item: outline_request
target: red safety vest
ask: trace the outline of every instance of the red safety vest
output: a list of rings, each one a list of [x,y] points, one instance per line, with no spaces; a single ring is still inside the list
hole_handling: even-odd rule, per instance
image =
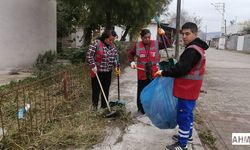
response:
[[[178,98],[181,98],[189,100],[196,100],[199,96],[200,90],[202,85],[203,77],[205,70],[205,62],[206,64],[205,52],[202,48],[196,45],[191,45],[186,48],[192,48],[199,52],[201,54],[201,58],[199,62],[195,65],[189,73],[190,74],[185,75],[184,77],[176,78],[174,82],[174,87],[173,92],[174,90],[174,96]]]
[[[150,43],[150,49],[149,51],[145,49],[144,44],[143,45],[142,41],[136,43],[136,55],[138,56],[137,61],[137,67],[138,67],[137,71],[138,79],[141,80],[146,80],[147,78],[144,70],[142,69],[145,69],[145,65],[147,62],[151,62],[152,66],[151,71],[152,78],[155,78],[154,74],[158,71],[157,63],[160,61],[160,56],[159,52],[158,41],[156,40],[151,40]]]
[[[95,59],[97,70],[99,67],[100,63],[101,63],[104,52],[103,49],[103,44],[99,39],[97,42],[97,49],[95,57]],[[95,73],[91,70],[90,71],[90,75],[92,78],[95,77]]]

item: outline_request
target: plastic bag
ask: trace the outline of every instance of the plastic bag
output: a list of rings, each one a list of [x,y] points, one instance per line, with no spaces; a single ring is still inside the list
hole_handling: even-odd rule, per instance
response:
[[[176,104],[177,106],[177,98],[173,96],[173,83],[174,79],[169,77],[157,77],[147,86],[142,90],[140,97],[144,110],[146,114],[155,126],[161,129],[172,129],[176,127],[177,123],[176,119],[177,111]]]

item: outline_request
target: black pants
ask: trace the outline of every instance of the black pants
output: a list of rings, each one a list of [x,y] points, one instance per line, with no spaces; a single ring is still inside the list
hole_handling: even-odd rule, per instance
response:
[[[139,111],[144,114],[145,114],[142,104],[140,99],[140,95],[142,91],[144,88],[145,87],[153,80],[148,79],[146,80],[138,80],[137,95],[137,103],[138,111]]]
[[[112,73],[111,71],[109,72],[98,72],[98,75],[100,80],[105,94],[107,99],[108,99],[109,94],[109,90],[111,82],[111,77]],[[100,86],[98,82],[97,77],[93,77],[95,78],[91,78],[92,92],[92,105],[97,108],[98,105],[99,97],[101,90]],[[107,105],[104,98],[103,94],[101,94],[101,107],[106,109]]]

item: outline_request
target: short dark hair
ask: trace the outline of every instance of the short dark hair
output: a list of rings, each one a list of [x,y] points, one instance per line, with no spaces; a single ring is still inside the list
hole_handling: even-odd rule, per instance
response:
[[[198,32],[198,28],[196,24],[192,22],[187,22],[182,26],[182,30],[185,29],[190,29],[193,33],[197,33]]]
[[[147,34],[151,32],[150,31],[149,29],[142,29],[140,33],[141,37],[142,37]]]

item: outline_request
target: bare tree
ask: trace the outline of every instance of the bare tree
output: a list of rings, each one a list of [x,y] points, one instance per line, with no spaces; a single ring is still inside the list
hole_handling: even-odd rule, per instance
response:
[[[201,28],[202,18],[201,18],[198,16],[193,16],[189,15],[187,11],[183,10],[182,10],[180,18],[180,25],[182,25],[186,22],[193,22],[197,24],[199,31]],[[174,13],[170,15],[169,25],[170,24],[175,24],[176,20],[176,14]]]

